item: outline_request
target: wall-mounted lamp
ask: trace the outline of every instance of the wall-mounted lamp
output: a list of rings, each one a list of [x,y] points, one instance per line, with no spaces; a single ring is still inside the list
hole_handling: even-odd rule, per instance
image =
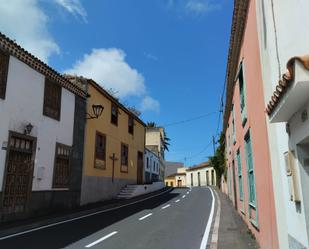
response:
[[[24,128],[24,133],[25,135],[29,135],[31,132],[33,128],[33,125],[30,123],[28,123]]]
[[[96,119],[100,117],[101,116],[104,109],[104,107],[102,105],[94,104],[92,106],[93,111],[93,115],[92,115],[88,113],[86,114],[88,115],[87,119]]]

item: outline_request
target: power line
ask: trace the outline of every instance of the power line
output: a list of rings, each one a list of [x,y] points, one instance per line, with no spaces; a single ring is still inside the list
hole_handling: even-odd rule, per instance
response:
[[[177,125],[185,123],[190,122],[197,120],[202,119],[209,116],[213,115],[217,113],[217,111],[216,111],[209,113],[199,116],[184,120],[171,123],[169,123],[161,126],[165,127]]]

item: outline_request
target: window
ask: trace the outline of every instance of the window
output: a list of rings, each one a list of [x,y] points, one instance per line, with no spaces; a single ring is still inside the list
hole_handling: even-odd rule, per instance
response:
[[[117,126],[118,124],[118,109],[116,105],[112,104],[111,111],[111,123]]]
[[[254,173],[253,156],[252,145],[250,136],[250,132],[249,130],[247,134],[245,137],[245,151],[246,157],[248,185],[249,199],[249,213],[250,221],[256,226],[258,226],[257,204],[256,199],[255,176]]]
[[[238,171],[238,175],[239,191],[239,197],[242,202],[243,200],[243,185],[242,172],[241,157],[239,149],[237,152],[237,157]]]
[[[243,61],[240,66],[239,73],[238,72],[238,77],[240,93],[240,106],[242,119],[242,123],[243,125],[245,124],[247,120],[246,107],[245,94],[246,96],[245,87],[244,75],[243,68]]]
[[[236,142],[236,131],[235,122],[235,118],[234,103],[232,106],[232,125],[233,143],[234,145]]]
[[[68,188],[69,184],[70,164],[70,160],[71,148],[68,146],[57,143],[56,146],[56,152],[54,165],[53,184],[53,188]]]
[[[133,135],[134,133],[134,119],[133,118],[129,116],[128,119],[128,132]]]
[[[7,78],[9,62],[9,55],[4,52],[1,49],[0,52],[0,97],[1,99],[5,99],[6,89],[7,82]]]
[[[153,171],[155,172],[156,165],[154,160],[153,165]]]
[[[59,121],[60,120],[61,102],[61,90],[62,90],[61,86],[47,78],[45,78],[45,82],[44,99],[43,115],[44,115]]]
[[[128,171],[128,145],[122,143],[121,146],[121,172],[123,172],[127,173]]]
[[[106,167],[105,163],[106,159],[106,136],[103,134],[99,132],[96,132],[95,147],[95,160],[94,167],[96,168],[100,168],[105,169]]]
[[[146,163],[147,166],[147,170],[149,167],[149,158],[147,156],[147,165]]]

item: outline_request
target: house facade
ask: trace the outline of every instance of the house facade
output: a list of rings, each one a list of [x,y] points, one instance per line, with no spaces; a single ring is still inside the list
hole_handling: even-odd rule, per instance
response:
[[[144,173],[145,130],[145,124],[135,115],[95,82],[92,80],[87,80],[87,92],[90,96],[87,102],[87,112],[91,113],[93,105],[101,104],[104,108],[102,115],[97,119],[91,119],[86,123],[84,157],[81,202],[82,205],[89,203],[96,202],[116,197],[122,188],[128,184],[139,184],[143,183]]]
[[[23,218],[48,212],[54,210],[65,208],[71,208],[79,205],[80,198],[83,154],[83,140],[85,124],[86,95],[81,86],[72,83],[41,61],[23,49],[10,39],[0,33],[0,141],[1,145],[0,156],[0,196],[1,202],[0,206],[1,220],[5,221]]]
[[[169,175],[166,177],[164,181],[166,186],[175,187],[186,187],[187,178],[186,177],[186,170],[188,170],[184,167],[180,167],[182,168],[177,168],[177,172]]]
[[[187,187],[192,187],[207,186],[211,185],[216,186],[216,172],[209,162],[205,162],[200,164],[186,169],[186,183]]]
[[[268,137],[267,122],[265,113],[263,81],[257,21],[257,5],[262,1],[248,0],[236,0],[234,3],[234,9],[232,25],[227,69],[226,100],[223,129],[226,139],[227,179],[228,194],[238,212],[256,238],[261,248],[279,248],[276,213],[274,197],[273,177],[271,167],[270,149],[268,141]]]
[[[283,0],[273,0],[272,2],[266,1],[260,1],[257,5],[257,17],[264,92],[264,104],[267,114],[268,139],[271,150],[271,158],[278,229],[280,248],[309,248],[309,207],[307,190],[309,182],[307,166],[308,146],[307,138],[309,134],[308,127],[307,113],[309,100],[308,89],[309,76],[308,72],[309,36],[308,30],[309,26],[307,10],[309,6],[309,2],[305,0],[299,0],[296,5],[293,1]]]
[[[159,181],[160,171],[160,166],[161,164],[160,159],[157,154],[146,148],[145,149],[144,170],[144,182],[146,183],[150,183],[154,182]]]
[[[160,181],[164,181],[165,171],[165,160],[164,162],[165,156],[164,139],[165,135],[164,128],[162,127],[147,127],[146,130],[146,138],[145,142],[146,148],[153,152],[154,153],[159,157],[160,161],[160,170],[159,179]]]

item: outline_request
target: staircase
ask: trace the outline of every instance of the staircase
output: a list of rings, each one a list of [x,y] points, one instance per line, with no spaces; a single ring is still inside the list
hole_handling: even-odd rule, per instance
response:
[[[126,185],[125,187],[121,189],[120,193],[117,195],[117,199],[129,199],[133,197],[134,195],[134,193],[138,186],[136,185]]]

